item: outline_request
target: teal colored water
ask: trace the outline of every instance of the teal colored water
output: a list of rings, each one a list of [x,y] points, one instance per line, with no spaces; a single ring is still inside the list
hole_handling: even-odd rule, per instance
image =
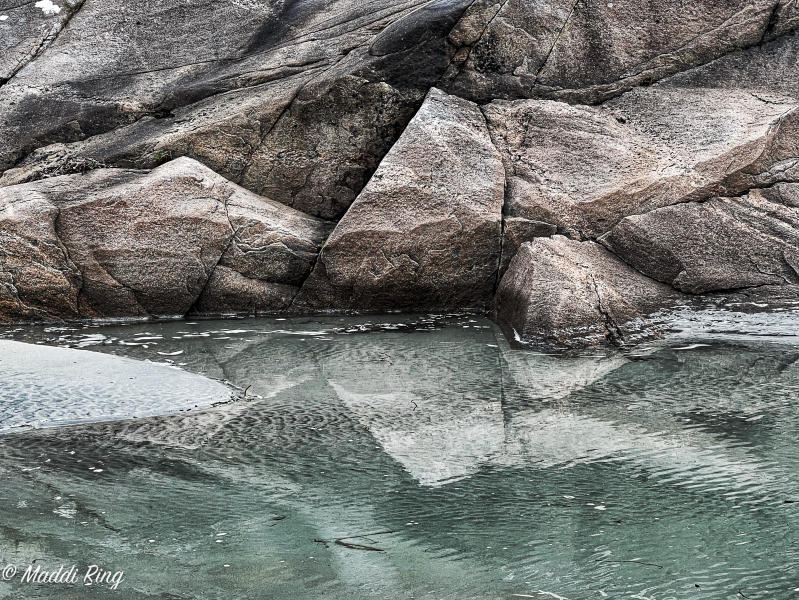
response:
[[[799,597],[799,313],[680,315],[672,337],[630,351],[565,357],[511,349],[491,322],[477,317],[378,318],[206,321],[5,330],[4,337],[26,342],[76,348],[169,365],[247,390],[242,400],[163,416],[17,431],[0,437],[0,569],[13,564],[20,572],[0,585],[0,598],[73,599],[516,599],[778,599]],[[82,577],[90,564],[125,575],[115,592],[109,583],[21,583],[21,573],[31,563],[51,570],[74,565]],[[65,400],[42,392],[40,412]],[[67,381],[72,405],[80,401],[81,387]],[[15,414],[6,396],[2,414]]]

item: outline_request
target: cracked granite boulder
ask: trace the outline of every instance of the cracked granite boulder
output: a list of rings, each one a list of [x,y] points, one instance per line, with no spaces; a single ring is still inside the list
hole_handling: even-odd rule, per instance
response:
[[[70,261],[66,250],[56,232],[56,223],[60,212],[40,191],[17,186],[0,191],[0,322],[46,319],[55,315],[66,318],[79,318],[78,299],[81,276],[76,266]]]
[[[301,311],[336,309],[371,311],[404,309],[413,310],[485,309],[490,305],[499,267],[504,174],[501,158],[491,141],[483,115],[477,105],[433,88],[420,110],[326,242],[313,273],[298,295],[294,308]]]
[[[548,346],[577,348],[610,342],[619,343],[642,335],[651,324],[646,323],[646,318],[681,301],[681,295],[673,289],[640,274],[599,244],[591,241],[581,242],[557,235],[551,238],[542,238],[523,244],[511,262],[497,290],[495,311],[497,320],[518,341]]]
[[[327,224],[242,189],[192,159],[180,158],[149,172],[117,169],[99,169],[84,175],[67,175],[0,189],[0,229],[3,244],[0,271],[5,319],[15,320],[110,316],[153,316],[184,315],[188,312],[248,312],[255,308],[262,312],[276,312],[286,307],[309,271],[328,229]]]
[[[576,106],[547,100],[496,101],[483,107],[493,139],[503,155],[508,179],[505,212],[508,216],[546,223],[573,237],[592,240],[609,230],[624,217],[677,203],[740,192],[752,184],[754,175],[764,173],[799,155],[799,104],[792,98],[777,95],[769,102],[742,90],[650,88],[636,89],[599,107]]]
[[[799,183],[783,183],[769,188],[752,190],[744,196],[732,198],[717,198],[706,202],[681,204],[625,218],[601,239],[604,244],[640,272],[684,292],[695,294],[767,286],[799,284]]]

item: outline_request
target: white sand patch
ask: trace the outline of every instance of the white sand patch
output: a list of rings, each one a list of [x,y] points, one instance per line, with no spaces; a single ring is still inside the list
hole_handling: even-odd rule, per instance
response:
[[[113,421],[162,415],[202,409],[231,399],[232,390],[222,383],[166,365],[82,350],[59,348],[0,339],[0,435],[20,429],[58,426],[90,422]],[[92,469],[96,473],[101,472],[95,464]]]

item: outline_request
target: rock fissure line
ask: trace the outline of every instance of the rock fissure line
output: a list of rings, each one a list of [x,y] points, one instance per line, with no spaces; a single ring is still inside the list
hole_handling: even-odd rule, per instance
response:
[[[769,17],[758,45],[762,45],[766,42],[769,35],[775,30],[782,7],[782,0],[776,0]]]
[[[456,79],[460,73],[462,68],[468,61],[471,55],[473,49],[487,32],[490,25],[502,10],[509,0],[502,0],[498,9],[488,20],[483,27],[482,31],[474,41],[463,46],[455,46],[456,50],[442,74],[439,78],[435,87],[441,84],[448,75],[449,70],[451,69],[457,59],[458,51],[465,48],[467,50],[466,54],[458,64],[458,73],[451,77],[452,80]],[[453,27],[447,37],[447,41],[451,35],[459,26],[468,12],[478,0],[472,0],[469,6],[464,11],[457,23]]]
[[[746,255],[746,258],[754,269],[760,274],[781,279],[785,285],[790,285],[792,282],[785,276],[781,274],[765,271],[755,259],[750,255]]]
[[[608,83],[576,88],[559,88],[555,91],[558,93],[557,101],[565,102],[577,106],[601,106],[628,92],[633,86],[625,87],[626,82],[633,82],[640,77],[650,75],[658,67],[643,68],[643,69],[633,74]],[[771,38],[751,44],[735,47],[723,52],[704,62],[688,65],[685,69],[678,68],[666,72],[650,81],[644,81],[638,85],[645,86],[653,85],[665,81],[674,76],[685,74],[712,64],[734,54],[771,44],[784,37],[793,34],[799,26],[799,24]],[[716,30],[706,31],[701,33],[681,47],[656,56],[646,62],[651,63],[673,57],[674,53],[687,48],[689,44],[703,36],[722,28],[733,18],[731,17]],[[584,93],[594,92],[600,94],[601,98],[595,102],[576,102],[571,99],[574,94]]]
[[[536,73],[533,81],[531,85],[531,95],[533,95],[533,91],[541,75],[546,68],[552,55],[556,49],[557,45],[570,22],[578,6],[582,0],[575,0],[562,26],[559,30],[554,40],[541,65]]]
[[[505,217],[507,201],[507,170],[503,161],[502,167],[503,171],[503,202],[500,211],[500,226],[499,249],[499,256],[497,262],[497,267],[494,276],[493,292],[492,296],[496,295],[496,292],[500,282],[502,267],[504,263],[505,241],[505,225],[506,221]],[[499,148],[493,138],[493,131],[489,126],[488,119],[485,113],[484,105],[477,104],[478,108],[483,119],[489,139],[500,157],[502,154]]]
[[[72,19],[80,10],[87,0],[80,0],[73,6],[65,5],[66,9],[66,13],[64,17],[52,26],[48,33],[34,48],[27,56],[22,59],[5,80],[0,79],[0,89],[11,81],[19,72],[45,52],[55,41],[61,32],[65,29]],[[23,3],[20,7],[26,5],[31,3]]]
[[[613,318],[604,306],[598,284],[593,274],[591,274],[590,278],[592,282],[597,301],[597,309],[599,313],[604,319],[605,323],[606,335],[612,343],[623,344],[624,336],[621,330]]]
[[[64,255],[67,266],[71,265],[74,269],[79,279],[76,294],[76,311],[80,314],[80,306],[81,300],[84,290],[86,277],[84,270],[77,265],[71,258],[67,245],[63,242],[60,221],[62,212],[60,205],[52,204],[56,211],[53,223],[53,229],[61,251]]]
[[[247,166],[242,172],[240,177],[240,181],[245,181],[246,177],[253,165],[252,160],[255,154],[264,144],[269,136],[284,117],[292,108],[296,100],[305,88],[316,79],[323,76],[329,71],[338,65],[344,57],[338,57],[340,58],[331,64],[321,72],[307,79],[298,86],[285,106],[274,121],[265,132],[262,132],[260,136],[260,142],[252,151],[246,160]]]
[[[226,195],[223,206],[226,219],[230,228],[230,234],[223,245],[220,253],[215,262],[208,271],[208,273],[204,283],[196,297],[184,314],[184,316],[192,314],[195,309],[198,302],[200,301],[213,278],[215,272],[225,255],[231,248],[237,234],[237,229],[234,227],[229,215],[228,206],[230,195]]]
[[[784,250],[782,256],[783,261],[787,267],[793,271],[795,280],[794,283],[799,284],[799,266],[796,265],[789,260],[788,256]]]

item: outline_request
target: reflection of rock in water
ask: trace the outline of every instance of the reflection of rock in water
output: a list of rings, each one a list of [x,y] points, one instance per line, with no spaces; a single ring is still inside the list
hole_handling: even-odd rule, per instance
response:
[[[689,487],[697,492],[713,488],[723,490],[726,497],[744,497],[750,500],[761,500],[781,484],[781,473],[765,464],[745,449],[725,444],[713,435],[698,429],[666,432],[648,429],[633,423],[618,423],[572,412],[545,410],[540,412],[518,412],[506,426],[507,449],[502,458],[506,466],[544,469],[573,467],[580,464],[615,462],[622,469],[645,474],[666,484]]]
[[[781,502],[794,497],[796,453],[789,442],[796,429],[793,401],[799,387],[795,350],[756,345],[700,347],[684,351],[655,346],[645,357],[552,357],[498,348],[493,330],[465,319],[454,328],[410,333],[383,331],[352,335],[296,329],[181,335],[187,324],[140,327],[163,336],[154,347],[113,346],[143,359],[180,350],[185,369],[214,372],[251,391],[246,400],[195,413],[27,432],[0,437],[0,475],[5,516],[0,519],[0,544],[18,564],[43,556],[65,563],[123,554],[142,598],[166,596],[229,598],[233,576],[238,598],[265,589],[274,598],[448,597],[485,598],[496,588],[498,597],[544,589],[575,599],[593,581],[611,597],[628,597],[630,580],[641,588],[662,584],[663,569],[613,561],[642,556],[687,579],[712,564],[693,556],[699,530],[705,543],[725,549],[727,565],[737,565],[759,590],[795,557],[790,551],[792,507]],[[196,576],[167,579],[154,560]],[[387,552],[357,550],[334,543],[343,537]],[[748,553],[780,557],[756,564]],[[734,416],[740,428],[727,429]]]
[[[519,402],[529,401],[535,404],[544,404],[565,399],[573,393],[595,382],[628,362],[624,356],[616,351],[599,354],[572,356],[564,356],[545,354],[529,351],[522,351],[511,348],[503,336],[497,336],[497,344],[500,349],[507,397]]]
[[[558,410],[533,410],[521,404],[514,408],[506,405],[507,461],[518,466],[536,464],[543,468],[613,460],[661,479],[664,483],[687,486],[699,491],[717,486],[730,496],[763,498],[793,476],[778,464],[778,455],[763,456],[761,446],[768,446],[762,420],[780,420],[780,411],[792,411],[799,386],[798,352],[767,346],[703,346],[681,345],[688,350],[661,349],[640,360],[625,361],[591,384],[574,389]],[[784,422],[790,423],[794,420],[786,413]]]
[[[343,385],[333,382],[332,385],[344,403],[370,431],[386,453],[399,462],[419,482],[426,485],[444,484],[476,472],[480,466],[502,451],[503,423],[500,402],[443,403],[425,398],[412,392],[401,392],[381,394],[359,394],[351,392]]]
[[[494,341],[493,330],[470,327],[450,329],[445,335],[435,334],[422,335],[388,334],[342,340],[320,359],[325,376],[343,403],[370,432],[388,455],[398,462],[418,481],[427,485],[441,484],[476,472],[480,466],[502,450],[503,420],[501,405],[501,387],[496,352],[485,345]]]
[[[595,414],[601,414],[610,419],[636,422],[654,430],[683,430],[692,415],[705,415],[704,422],[729,420],[734,423],[744,419],[778,419],[781,411],[794,411],[796,392],[799,387],[799,351],[796,347],[767,344],[726,344],[718,342],[711,345],[679,344],[661,349],[640,360],[630,362],[595,384],[572,395],[572,404],[597,406]],[[737,430],[733,428],[721,428],[728,436]]]

